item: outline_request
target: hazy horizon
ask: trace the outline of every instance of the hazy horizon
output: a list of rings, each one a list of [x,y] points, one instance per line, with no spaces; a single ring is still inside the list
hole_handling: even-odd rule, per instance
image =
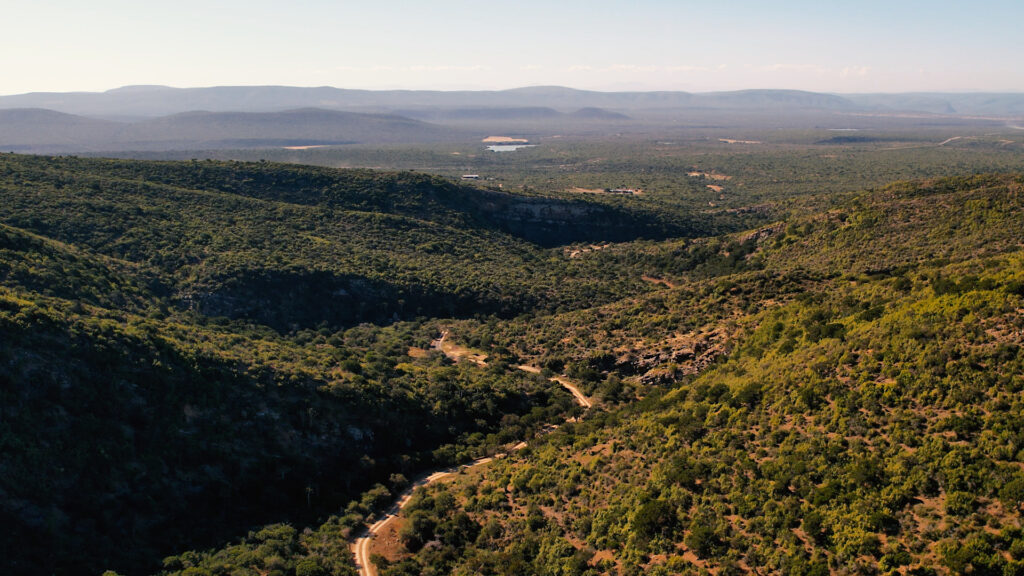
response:
[[[38,92],[101,91],[131,85],[206,86],[328,86],[354,89],[491,90],[550,85],[605,91],[672,91],[705,92],[750,89],[788,89],[841,94],[928,92],[1024,92],[1024,75],[1017,64],[1024,56],[1017,28],[1024,17],[1024,4],[989,0],[967,4],[908,1],[893,5],[874,0],[840,7],[796,0],[767,6],[752,0],[734,1],[727,6],[662,0],[545,3],[534,0],[488,5],[459,0],[419,5],[387,0],[367,5],[308,0],[283,11],[276,3],[228,1],[210,5],[193,0],[160,6],[109,0],[82,5],[65,0],[5,6],[0,95]]]
[[[492,88],[356,88],[345,86],[312,85],[260,84],[245,84],[190,86],[174,86],[163,84],[128,84],[97,90],[33,91],[9,94],[0,94],[0,97],[17,96],[32,94],[103,94],[122,90],[147,89],[198,90],[216,88],[288,88],[311,89],[325,88],[343,90],[434,92],[499,92],[525,89],[558,88],[588,92],[613,93],[620,92],[685,92],[701,94],[754,91],[787,91],[817,93],[832,95],[872,95],[876,94],[895,95],[930,94],[970,95],[975,94],[1024,94],[1024,89],[999,91],[979,90],[914,90],[891,92],[876,91],[854,92],[822,91],[804,90],[792,88],[765,88],[756,86],[726,90],[689,90],[629,88],[592,89],[552,84],[541,84]]]

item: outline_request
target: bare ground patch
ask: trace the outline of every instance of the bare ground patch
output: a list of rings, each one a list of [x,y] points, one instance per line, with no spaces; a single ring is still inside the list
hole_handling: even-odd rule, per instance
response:
[[[527,143],[530,141],[528,139],[518,138],[503,136],[490,136],[482,140],[483,143],[501,143],[510,144],[523,143]]]
[[[675,288],[675,284],[665,279],[645,275],[640,278],[646,282],[658,285],[663,285],[669,288]]]
[[[464,347],[454,343],[448,340],[449,331],[443,330],[439,338],[431,342],[431,347],[442,352],[450,359],[456,362],[466,360],[471,362],[480,366],[486,366],[487,354]]]
[[[590,245],[586,247],[567,249],[568,254],[569,258],[577,258],[586,253],[602,250],[606,249],[611,247],[611,244],[604,244],[600,245]]]

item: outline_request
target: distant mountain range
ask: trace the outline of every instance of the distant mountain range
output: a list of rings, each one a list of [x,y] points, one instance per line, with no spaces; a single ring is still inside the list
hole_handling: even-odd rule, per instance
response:
[[[332,110],[389,112],[400,109],[549,107],[566,113],[585,108],[606,108],[627,114],[629,110],[660,108],[811,108],[833,110],[911,111],[943,114],[1024,116],[1024,94],[969,93],[965,94],[926,93],[838,95],[791,90],[748,90],[728,92],[693,93],[668,91],[650,92],[596,92],[554,86],[530,87],[496,91],[349,90],[329,87],[237,86],[197,88],[176,88],[161,86],[129,86],[104,92],[32,93],[0,97],[0,109],[21,108],[42,108],[73,114],[114,119],[155,117],[196,110],[250,112],[277,112],[302,108],[316,108]]]
[[[26,152],[103,152],[127,150],[150,151],[352,144],[419,143],[473,140],[485,131],[526,125],[597,129],[674,114],[730,113],[759,114],[906,113],[964,117],[1024,118],[1024,94],[950,94],[928,93],[838,95],[789,90],[753,90],[705,93],[669,92],[597,92],[558,87],[531,87],[497,91],[380,91],[272,86],[188,88],[184,89],[161,86],[131,86],[100,93],[33,93],[0,97],[0,150]]]

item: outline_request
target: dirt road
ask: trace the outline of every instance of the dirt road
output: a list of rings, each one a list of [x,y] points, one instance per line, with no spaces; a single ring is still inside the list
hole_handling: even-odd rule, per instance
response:
[[[569,391],[573,396],[576,402],[583,408],[591,408],[593,404],[591,399],[582,393],[577,386],[563,376],[555,376],[548,379],[551,381],[558,383]],[[519,365],[515,367],[522,371],[534,374],[541,374],[541,369],[537,367],[528,365]]]
[[[377,569],[370,560],[370,549],[373,538],[382,532],[392,522],[396,520],[400,512],[409,502],[416,488],[434,483],[456,473],[461,469],[466,469],[486,464],[509,453],[523,449],[528,445],[521,441],[506,452],[490,457],[480,458],[465,466],[456,466],[437,471],[414,482],[400,495],[398,499],[383,515],[352,543],[351,547],[360,576],[377,576]],[[548,380],[558,383],[571,392],[576,402],[583,408],[592,408],[592,401],[581,392],[572,382],[561,376],[555,376]],[[440,338],[431,343],[432,348],[443,349],[448,332],[443,331]],[[520,365],[516,369],[535,374],[541,374],[541,369],[534,366]]]
[[[367,528],[366,533],[355,540],[351,547],[355,557],[357,567],[363,576],[377,576],[377,569],[370,561],[370,545],[373,537],[383,531],[385,527],[397,518],[401,509],[407,506],[416,488],[436,482],[457,472],[462,466],[457,466],[435,472],[412,483],[408,489],[401,494],[399,498],[384,514],[379,520]],[[479,458],[465,467],[467,468],[484,464],[492,461],[494,457]],[[512,450],[519,449],[519,444]]]
[[[512,447],[506,452],[487,457],[477,459],[469,464],[451,467],[433,473],[414,482],[401,494],[399,498],[384,514],[379,520],[367,528],[364,534],[356,539],[351,546],[359,572],[361,576],[377,576],[378,572],[375,565],[370,561],[370,546],[373,538],[382,532],[389,524],[397,519],[400,511],[408,505],[414,492],[417,488],[431,484],[446,478],[462,470],[486,464],[509,453],[523,449],[527,446],[526,442],[520,442]]]
[[[561,376],[551,377],[550,380],[558,383],[571,392],[578,404],[584,408],[592,408],[592,401],[581,392],[573,383]]]

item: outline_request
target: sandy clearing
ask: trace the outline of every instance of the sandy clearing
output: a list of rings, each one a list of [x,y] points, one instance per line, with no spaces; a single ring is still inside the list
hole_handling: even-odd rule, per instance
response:
[[[691,177],[708,179],[716,181],[727,181],[732,179],[732,176],[719,173],[714,171],[708,172],[696,170],[688,172],[687,176]]]
[[[506,136],[490,136],[482,140],[483,143],[504,143],[508,144],[517,143],[527,143],[530,141],[528,139],[508,137]]]
[[[653,277],[645,275],[640,278],[644,281],[654,284],[663,285],[669,288],[675,288],[674,284],[666,279]]]
[[[448,358],[456,362],[463,360],[467,360],[482,367],[487,365],[486,359],[488,355],[471,350],[448,341],[447,338],[449,334],[448,330],[443,330],[439,338],[431,342],[431,348],[438,350],[445,354]]]
[[[428,350],[422,348],[416,347],[410,347],[407,352],[407,355],[413,358],[425,358],[428,354]]]

